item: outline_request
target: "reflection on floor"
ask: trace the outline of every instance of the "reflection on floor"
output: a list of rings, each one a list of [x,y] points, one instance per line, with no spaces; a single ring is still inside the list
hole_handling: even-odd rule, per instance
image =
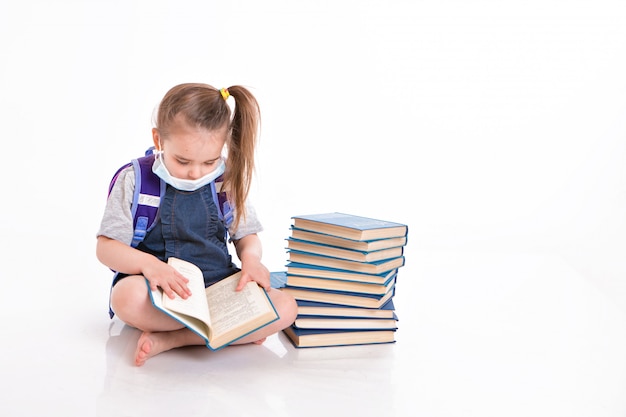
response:
[[[620,306],[560,258],[539,254],[449,253],[420,253],[399,277],[396,307],[400,321],[396,344],[329,348],[295,349],[283,334],[272,336],[262,345],[234,346],[213,353],[202,347],[178,349],[153,357],[140,369],[131,364],[139,332],[106,315],[107,279],[98,284],[64,273],[44,282],[36,282],[32,271],[9,271],[17,279],[6,284],[7,298],[2,307],[4,343],[0,360],[4,390],[0,414],[7,416],[57,415],[74,416],[318,416],[323,415],[402,416],[626,416],[626,306]],[[105,276],[97,265],[92,267],[94,275]]]

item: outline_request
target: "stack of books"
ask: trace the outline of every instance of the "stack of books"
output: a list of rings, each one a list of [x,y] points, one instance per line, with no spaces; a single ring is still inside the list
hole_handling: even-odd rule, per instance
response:
[[[282,278],[273,278],[283,282],[281,290],[293,295],[298,304],[298,315],[294,323],[283,331],[296,347],[310,347],[388,343],[394,342],[398,319],[393,302],[395,293],[398,269],[405,264],[404,247],[407,243],[408,227],[404,224],[341,213],[325,213],[321,214],[294,216],[290,236],[287,240],[288,264]]]

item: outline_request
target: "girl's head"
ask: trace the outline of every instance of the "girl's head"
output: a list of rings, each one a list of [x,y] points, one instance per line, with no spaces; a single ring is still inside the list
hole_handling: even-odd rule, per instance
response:
[[[163,152],[163,161],[172,175],[182,179],[195,180],[215,170],[219,164],[220,158],[223,154],[227,159],[224,186],[236,208],[235,228],[242,216],[245,216],[244,203],[249,192],[251,179],[254,169],[254,155],[260,121],[260,111],[256,99],[245,87],[235,86],[220,90],[206,84],[189,83],[176,86],[169,90],[159,105],[153,130],[153,138],[155,147]],[[234,99],[235,105],[233,112],[226,101],[231,95]]]

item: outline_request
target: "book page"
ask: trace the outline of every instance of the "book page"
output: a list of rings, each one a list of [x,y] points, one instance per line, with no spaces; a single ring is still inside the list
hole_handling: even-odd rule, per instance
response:
[[[177,295],[171,300],[165,293],[162,297],[162,303],[165,308],[169,310],[193,317],[200,320],[209,326],[211,319],[209,309],[206,302],[204,280],[200,269],[188,262],[175,258],[169,258],[168,263],[176,269],[183,275],[189,279],[188,286],[193,294],[185,300]]]
[[[232,330],[272,310],[264,290],[258,286],[255,282],[250,282],[240,291],[236,293],[235,289],[242,273],[237,273],[207,288],[207,300],[209,307],[211,319],[211,339],[212,339]]]

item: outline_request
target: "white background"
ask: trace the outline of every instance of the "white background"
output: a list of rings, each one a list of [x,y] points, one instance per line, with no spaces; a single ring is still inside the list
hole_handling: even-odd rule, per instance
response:
[[[195,415],[232,413],[234,403],[243,415],[291,415],[293,406],[303,415],[350,414],[355,400],[366,415],[489,416],[624,416],[626,331],[626,221],[626,2],[605,0],[478,1],[474,0],[288,1],[0,0],[0,215],[3,342],[0,357],[5,398],[0,401],[0,415],[62,415],[160,415],[165,410],[197,410]],[[261,234],[268,268],[284,269],[291,215],[339,211],[409,224],[409,239],[394,301],[400,318],[397,345],[309,351],[293,348],[278,334],[261,347],[248,346],[207,355],[204,350],[178,350],[159,355],[139,369],[131,364],[138,334],[105,315],[112,273],[95,259],[95,238],[113,171],[151,146],[152,112],[169,87],[191,80],[221,87],[239,84],[249,87],[261,103],[263,120],[253,198],[266,230]],[[164,380],[176,384],[173,396]]]
[[[152,112],[167,89],[181,82],[204,82],[220,87],[238,84],[250,87],[262,106],[263,123],[253,198],[266,230],[262,235],[269,269],[282,269],[286,258],[284,247],[292,215],[331,211],[341,211],[409,224],[407,268],[431,251],[501,251],[544,252],[559,255],[622,305],[626,305],[625,262],[626,173],[624,168],[626,137],[626,4],[621,1],[352,1],[342,0],[307,2],[277,1],[29,1],[0,3],[0,113],[2,140],[2,199],[0,225],[6,259],[28,253],[66,268],[65,259],[73,256],[95,265],[95,239],[110,177],[116,168],[149,147]],[[111,278],[105,267],[97,267],[99,282]]]

